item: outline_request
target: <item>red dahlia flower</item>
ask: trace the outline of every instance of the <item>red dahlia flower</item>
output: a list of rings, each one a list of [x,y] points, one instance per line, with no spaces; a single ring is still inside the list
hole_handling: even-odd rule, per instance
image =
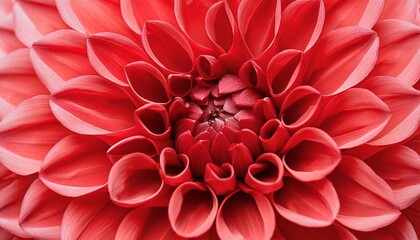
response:
[[[414,0],[46,0],[0,0],[0,239],[284,239],[288,240],[317,239],[376,239],[415,240],[420,236],[420,82],[420,25],[419,2]]]

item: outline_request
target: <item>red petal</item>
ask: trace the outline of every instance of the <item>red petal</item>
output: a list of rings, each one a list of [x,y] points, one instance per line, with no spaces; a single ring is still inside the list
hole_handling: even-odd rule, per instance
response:
[[[211,227],[215,219],[218,208],[218,201],[214,192],[203,184],[191,182],[187,182],[177,187],[172,196],[168,208],[168,217],[173,230],[179,235],[186,238],[198,237],[208,231]]]
[[[0,123],[0,162],[12,171],[20,175],[28,175],[38,171],[46,154],[55,144],[70,133],[70,132],[61,125],[55,118],[51,112],[48,102],[48,96],[44,95],[40,95],[29,99],[23,102]]]
[[[212,162],[212,160],[210,156],[209,150],[206,146],[203,140],[199,141],[193,145],[185,146],[189,148],[188,152],[187,156],[188,155],[190,160],[190,164],[193,175],[199,177],[203,176],[206,164]]]
[[[352,88],[341,94],[334,96],[323,109],[320,117],[317,121],[320,129],[321,129],[328,133],[336,142],[340,149],[347,149],[359,146],[369,141],[381,132],[388,122],[391,116],[388,106],[375,95],[371,92],[367,90],[358,88]]]
[[[340,209],[337,220],[344,225],[349,228],[361,231],[372,231],[387,226],[396,220],[400,214],[397,201],[392,190],[375,172],[359,159],[351,157],[343,157],[341,163],[338,167],[329,177],[335,188],[338,194],[340,202]]]
[[[237,185],[236,175],[234,169],[231,164],[227,163],[222,164],[221,167],[217,165],[211,163],[206,165],[204,176],[204,180],[211,188],[217,195],[224,195],[231,192],[235,190]]]
[[[274,211],[268,199],[263,195],[255,191],[250,191],[244,192],[240,190],[225,197],[221,205],[217,214],[216,225],[217,233],[221,239],[255,239],[266,240],[271,239],[275,228],[275,218]]]
[[[375,32],[361,28],[357,26],[351,26],[338,29],[332,31],[320,38],[320,39],[314,47],[309,66],[306,72],[304,81],[307,85],[311,85],[318,90],[324,95],[333,95],[346,90],[354,86],[364,79],[374,67],[377,59],[377,54],[379,46],[379,39]]]
[[[227,139],[224,134],[221,132],[216,135],[212,144],[210,153],[211,155],[212,162],[220,166],[224,163],[228,163],[230,160],[229,152],[228,151],[229,147],[229,143]]]
[[[135,107],[128,96],[119,88],[105,79],[98,76],[86,75],[69,80],[62,84],[61,88],[51,96],[50,103],[52,111],[59,121],[65,126],[75,132],[82,134],[95,135],[108,134],[128,129],[134,126],[134,120],[132,115],[135,109]]]
[[[410,221],[415,230],[417,234],[417,236],[420,236],[420,199],[418,200],[408,208],[403,210],[403,213],[406,218]]]
[[[261,91],[265,93],[268,93],[268,88],[266,79],[265,72],[258,64],[256,61],[251,60],[246,62],[241,66],[241,67],[239,71],[239,76],[240,78],[246,85],[254,87]]]
[[[26,232],[35,238],[55,239],[61,238],[62,220],[64,212],[71,200],[71,198],[61,196],[50,190],[38,179],[33,182],[33,184],[28,189],[22,202],[22,206],[19,218],[19,223],[22,228]]]
[[[265,98],[257,100],[253,108],[254,114],[257,116],[262,116],[267,120],[273,119],[277,118],[277,111],[275,107],[273,102],[270,97],[265,97]]]
[[[107,154],[110,160],[114,163],[124,156],[128,154],[136,152],[144,154],[154,159],[158,158],[158,150],[156,144],[150,139],[146,137],[142,136],[131,136],[133,137],[126,138],[118,142],[108,149]]]
[[[229,150],[230,155],[231,159],[231,163],[238,177],[243,177],[246,175],[248,167],[253,163],[253,158],[248,148],[242,143],[235,143],[230,145]]]
[[[354,234],[358,240],[363,240],[380,239],[397,240],[404,239],[417,240],[418,238],[415,230],[412,223],[403,216],[400,216],[396,221],[389,225],[383,228],[379,229],[375,231],[367,232],[354,232]]]
[[[165,140],[169,138],[171,133],[171,124],[169,118],[168,112],[166,110],[164,106],[157,104],[151,103],[142,106],[134,112],[135,122],[140,132],[143,136],[158,140]]]
[[[321,179],[331,173],[339,163],[341,158],[340,152],[332,138],[326,133],[317,128],[307,127],[309,128],[304,128],[296,132],[290,139],[283,150],[284,155],[283,159],[285,167],[291,174],[292,176],[301,181],[312,181]]]
[[[104,32],[106,33],[99,33],[91,35],[87,40],[87,51],[90,63],[100,75],[121,86],[127,86],[127,80],[125,75],[124,68],[127,64],[137,61],[149,59],[143,51],[136,43],[124,36],[114,33]]]
[[[224,65],[216,58],[210,55],[201,55],[196,59],[195,64],[196,69],[202,78],[206,79],[215,79],[223,77],[226,73],[227,71]]]
[[[283,186],[283,174],[284,170],[282,161],[276,154],[270,153],[264,153],[257,158],[256,162],[249,166],[245,179],[245,183],[249,186],[258,191],[264,194],[273,192],[277,190]]]
[[[387,19],[398,19],[414,23],[418,22],[419,15],[418,8],[418,1],[416,0],[386,0],[380,16],[379,21]]]
[[[11,31],[14,31],[14,25],[13,10],[13,6],[15,2],[15,0],[6,0],[4,1],[0,1],[0,13],[1,11],[0,18],[0,27]]]
[[[171,95],[179,97],[184,97],[189,94],[192,88],[193,83],[192,78],[192,76],[188,74],[170,74],[168,77],[168,83],[171,93]]]
[[[160,155],[160,171],[163,181],[169,185],[173,186],[177,186],[185,182],[192,182],[192,177],[190,167],[190,161],[188,157],[184,154],[177,154],[173,148],[164,148]]]
[[[240,78],[235,75],[228,74],[221,78],[218,84],[219,94],[223,95],[233,93],[246,88],[246,85],[242,82]]]
[[[243,129],[238,132],[237,137],[238,141],[242,143],[250,152],[253,158],[256,158],[263,153],[263,148],[259,139],[258,135],[252,131],[248,129]]]
[[[44,184],[52,190],[64,196],[73,197],[81,196],[99,189],[105,186],[108,181],[108,175],[112,165],[106,156],[106,152],[109,146],[100,140],[94,137],[77,135],[72,135],[63,139],[54,146],[48,153],[44,159],[39,175]]]
[[[259,137],[261,141],[263,147],[266,152],[277,153],[279,153],[283,148],[285,144],[286,144],[290,137],[288,132],[284,126],[284,124],[277,119],[271,119],[268,121],[262,126]]]

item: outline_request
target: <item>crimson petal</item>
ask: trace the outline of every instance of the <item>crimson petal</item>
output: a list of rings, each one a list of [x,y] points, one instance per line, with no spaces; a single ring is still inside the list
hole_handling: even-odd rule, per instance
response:
[[[261,141],[263,147],[266,152],[277,153],[279,153],[290,138],[289,134],[287,130],[284,126],[284,124],[277,119],[270,119],[262,126],[259,137]]]
[[[245,182],[249,186],[258,191],[264,194],[273,192],[277,190],[283,186],[283,179],[282,181],[284,171],[283,164],[279,156],[275,154],[271,153],[264,153],[257,158],[256,162],[250,165],[247,171],[247,175],[245,177]]]
[[[211,188],[217,195],[224,195],[235,190],[237,185],[236,175],[234,169],[231,164],[227,163],[222,164],[221,167],[217,165],[211,163],[206,165],[204,176],[204,180]]]
[[[108,149],[107,154],[110,160],[114,163],[124,156],[128,154],[137,152],[142,153],[154,159],[158,158],[158,149],[155,143],[150,139],[146,137],[142,136],[133,136],[124,139],[116,143]]]
[[[163,180],[167,184],[175,187],[185,182],[192,182],[192,176],[190,168],[190,162],[188,157],[184,154],[177,154],[173,148],[164,148],[160,155],[160,173]]]
[[[169,138],[171,133],[171,125],[168,113],[165,108],[161,105],[153,103],[145,104],[134,112],[135,122],[141,134],[152,139],[165,140]]]
[[[250,151],[249,150],[243,143],[233,143],[235,144],[231,144],[228,150],[230,154],[231,158],[231,163],[238,177],[244,177],[246,174],[248,168],[253,162],[253,158]]]

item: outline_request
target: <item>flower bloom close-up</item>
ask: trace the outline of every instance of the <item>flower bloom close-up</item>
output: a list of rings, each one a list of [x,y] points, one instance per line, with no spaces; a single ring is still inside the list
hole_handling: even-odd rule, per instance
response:
[[[138,239],[355,240],[415,240],[420,238],[420,4],[418,0],[0,0],[0,239]]]

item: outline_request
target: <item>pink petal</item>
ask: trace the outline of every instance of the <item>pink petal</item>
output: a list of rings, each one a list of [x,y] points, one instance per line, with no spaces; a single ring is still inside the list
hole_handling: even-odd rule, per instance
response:
[[[232,93],[246,88],[246,85],[242,82],[240,78],[235,75],[227,74],[221,78],[218,84],[219,94],[223,94],[221,95]]]
[[[364,79],[374,67],[376,62],[379,45],[379,39],[375,32],[355,26],[345,27],[334,30],[321,37],[314,47],[309,66],[305,75],[305,83],[314,87],[324,95],[333,95],[346,90],[354,86]]]
[[[282,161],[278,155],[271,153],[264,153],[257,158],[256,162],[250,165],[247,171],[245,178],[245,183],[252,188],[259,192],[265,194],[273,192],[277,190],[283,186],[283,174],[284,170]]]
[[[55,118],[51,112],[48,101],[49,96],[43,95],[39,95],[23,102],[0,123],[0,162],[6,166],[10,170],[20,175],[28,175],[38,171],[46,154],[55,144],[70,133],[67,129],[62,126]]]
[[[170,89],[171,95],[179,97],[184,97],[188,95],[192,88],[193,83],[192,76],[188,74],[170,74],[168,77],[168,84]]]
[[[372,231],[387,226],[396,220],[400,214],[397,201],[392,190],[375,172],[359,159],[353,157],[345,156],[338,167],[329,177],[337,192],[340,202],[340,210],[338,214],[337,219],[340,223],[349,228],[360,231]]]
[[[135,109],[135,107],[128,96],[119,88],[105,79],[98,76],[86,75],[66,81],[50,98],[50,103],[52,111],[59,121],[66,127],[75,132],[82,134],[95,135],[108,134],[128,129],[134,126],[134,120],[132,115]]]
[[[24,46],[16,37],[13,31],[7,30],[9,29],[4,29],[0,27],[0,59],[4,57],[10,53],[18,49],[23,48],[24,48]]]
[[[179,240],[184,238],[177,235],[171,227],[168,218],[168,209],[165,207],[139,207],[128,214],[121,223],[118,228],[117,233],[115,237],[116,240],[137,239],[168,239]]]
[[[396,221],[389,225],[383,228],[379,229],[375,231],[367,232],[354,232],[354,235],[360,240],[382,239],[393,240],[407,239],[414,240],[418,239],[417,235],[412,223],[403,216],[400,216]]]
[[[218,195],[224,195],[228,193],[233,192],[236,188],[237,184],[236,175],[234,169],[231,164],[227,163],[222,164],[221,167],[217,165],[211,163],[206,165],[204,176],[204,180],[214,192]]]
[[[142,136],[133,136],[124,139],[115,144],[107,150],[107,154],[110,160],[114,163],[124,156],[128,154],[136,152],[145,154],[154,159],[158,158],[158,150],[156,144],[150,139],[146,137]]]
[[[379,21],[387,19],[398,19],[410,22],[415,23],[419,16],[418,7],[418,1],[416,0],[385,0],[385,4],[383,9],[379,18]]]
[[[210,229],[215,219],[218,207],[218,201],[214,192],[205,185],[201,183],[187,182],[177,187],[172,196],[168,208],[168,217],[173,230],[179,235],[186,238],[198,237]]]
[[[407,22],[393,19],[389,20],[383,21],[375,25],[374,29],[377,33],[380,39],[379,53],[378,60],[375,67],[369,76],[391,76],[396,77],[413,86],[419,79],[420,73],[420,26]]]
[[[196,59],[195,64],[196,69],[202,78],[206,79],[215,79],[223,77],[226,73],[227,71],[224,65],[216,58],[210,55],[201,55]]]
[[[0,27],[11,31],[14,31],[14,25],[13,10],[13,6],[15,2],[15,0],[3,0],[5,1],[0,1]]]
[[[297,179],[304,182],[318,180],[322,179],[333,171],[339,163],[341,158],[340,152],[335,142],[328,134],[317,128],[307,127],[296,132],[290,139],[282,151],[284,154],[283,160],[285,168],[289,171],[292,176]]]
[[[103,33],[92,34],[87,40],[87,52],[89,59],[91,65],[100,75],[121,86],[127,86],[127,81],[124,69],[127,64],[141,60],[147,60],[148,58],[142,49],[135,43],[127,37],[114,33],[107,32]],[[124,52],[124,54],[120,53]]]
[[[319,120],[317,120],[319,128],[328,133],[336,142],[340,149],[346,149],[358,146],[370,141],[372,139],[382,131],[391,117],[389,108],[384,102],[371,92],[365,89],[353,88],[335,96],[329,100],[328,104],[324,107]]]
[[[107,184],[108,179],[108,175],[112,165],[106,156],[106,152],[109,146],[97,138],[89,136],[72,135],[63,139],[52,148],[45,157],[39,173],[40,178],[47,187],[63,196],[76,197],[90,193],[103,187]]]
[[[177,186],[185,182],[189,182],[193,181],[190,168],[190,162],[188,157],[184,154],[177,154],[173,148],[164,148],[160,155],[160,171],[163,181],[169,185],[173,186]]]
[[[420,124],[420,91],[416,90],[409,85],[392,77],[375,77],[363,83],[362,87],[370,90],[383,101],[385,102],[390,109],[392,115],[389,121],[385,127],[369,144],[376,145],[386,145],[396,143],[404,140],[416,132]]]
[[[145,104],[134,112],[135,122],[141,134],[152,139],[163,140],[170,138],[171,130],[171,125],[168,113],[165,108],[161,105],[153,103]]]
[[[253,158],[248,148],[242,143],[233,143],[235,144],[231,144],[229,148],[229,152],[231,157],[231,163],[238,177],[243,177],[246,175],[248,167],[253,163]]]
[[[193,69],[194,53],[186,38],[175,28],[171,25],[162,21],[155,20],[153,21],[146,21],[143,28],[142,41],[146,52],[155,63],[165,70],[172,72],[181,72],[185,73],[189,72]]]
[[[232,96],[233,101],[234,101],[236,106],[239,107],[245,108],[246,107],[252,108],[255,104],[256,101],[262,98],[262,96],[257,90],[250,88],[248,88],[244,90],[233,95]]]
[[[206,164],[212,162],[211,156],[210,155],[209,150],[206,146],[203,140],[202,140],[200,141],[199,141],[193,145],[187,145],[188,149],[189,149],[187,154],[190,160],[190,164],[193,175],[199,177],[203,176]]]
[[[263,147],[266,152],[277,153],[279,153],[290,138],[289,134],[285,127],[283,123],[277,119],[270,119],[262,126],[259,137],[261,141]]]
[[[44,84],[51,92],[56,91],[63,82],[64,81],[81,75],[96,74],[95,70],[91,66],[88,60],[86,52],[86,35],[77,32],[73,30],[59,30],[45,36],[33,44],[31,50],[31,61],[37,74],[41,79]]]
[[[113,240],[116,235],[118,227],[129,211],[129,209],[122,208],[115,205],[109,200],[108,193],[104,192],[97,192],[82,197],[76,198],[71,202],[64,213],[62,224],[61,239],[96,239]]]
[[[392,188],[399,204],[401,210],[408,207],[420,198],[420,177],[418,173],[420,172],[420,156],[414,151],[407,147],[395,145],[389,147],[369,158],[365,161],[375,172],[379,176],[386,181],[388,185]]]
[[[305,227],[325,227],[331,225],[337,216],[340,207],[340,203],[336,192],[331,182],[326,179],[305,183],[289,178],[285,178],[284,187],[275,192],[271,196],[271,200],[275,208],[279,214],[290,221]]]
[[[141,103],[154,103],[165,104],[169,102],[171,96],[170,95],[168,84],[165,78],[160,71],[150,64],[145,62],[139,61],[141,62],[135,62],[127,65],[125,69],[127,78],[130,86],[138,98]]]
[[[158,166],[154,160],[148,156],[140,153],[133,153],[123,157],[117,162],[113,166],[109,174],[109,182],[108,187],[111,200],[117,204],[124,207],[131,207],[138,206],[145,203],[152,202],[166,194],[168,188],[164,183],[159,174]]]
[[[47,239],[57,239],[61,237],[62,222],[61,222],[64,212],[71,200],[71,198],[61,196],[47,188],[41,181],[40,179],[36,179],[28,189],[22,202],[22,206],[19,218],[19,224],[31,237]]]
[[[325,0],[326,16],[325,23],[323,27],[323,32],[326,33],[334,29],[347,26],[352,26],[357,25],[366,29],[371,29],[375,23],[376,23],[384,5],[385,0],[364,0],[360,1],[344,0]]]
[[[216,228],[218,235],[221,239],[257,239],[266,240],[271,239],[275,228],[275,218],[274,211],[268,199],[263,195],[255,191],[246,190],[248,192],[240,191],[232,193],[225,197],[218,211],[216,221]]]
[[[4,101],[13,106],[20,104],[23,101],[37,95],[44,94],[49,94],[49,92],[35,74],[29,56],[29,49],[22,49],[20,50],[16,50],[0,60],[0,96]]]

